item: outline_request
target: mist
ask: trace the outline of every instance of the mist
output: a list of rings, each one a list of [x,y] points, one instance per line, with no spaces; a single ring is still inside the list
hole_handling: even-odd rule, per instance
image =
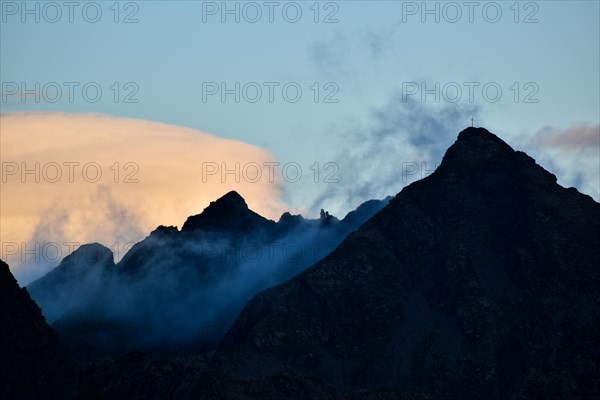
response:
[[[249,233],[199,229],[195,230],[161,226],[140,242],[136,244],[116,264],[111,250],[97,243],[83,246],[63,260],[57,268],[27,287],[33,298],[40,306],[49,323],[54,327],[80,360],[86,361],[136,350],[147,351],[159,356],[169,356],[214,348],[245,305],[256,293],[284,282],[316,263],[332,251],[349,234],[387,204],[390,198],[380,201],[370,201],[340,220],[323,211],[320,219],[312,220],[286,214],[276,223],[263,218],[264,226],[253,227]]]

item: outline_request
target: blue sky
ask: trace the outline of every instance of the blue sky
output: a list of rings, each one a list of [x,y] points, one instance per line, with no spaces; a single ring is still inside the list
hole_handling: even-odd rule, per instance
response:
[[[557,175],[565,186],[575,184],[598,200],[598,152],[587,151],[585,165],[578,165],[536,145],[540,132],[551,130],[560,134],[576,123],[597,126],[600,121],[599,1],[476,2],[471,23],[466,3],[427,2],[426,8],[439,11],[437,23],[435,14],[423,14],[423,3],[394,1],[274,2],[273,22],[269,21],[269,9],[264,2],[139,1],[118,3],[119,15],[113,1],[99,2],[83,10],[86,2],[78,3],[70,23],[68,8],[58,2],[62,17],[58,19],[55,7],[46,2],[29,2],[31,8],[39,7],[39,23],[35,14],[23,14],[22,3],[2,1],[0,52],[1,79],[5,93],[10,82],[29,86],[57,82],[64,90],[59,102],[35,101],[30,95],[23,104],[18,93],[2,98],[2,111],[57,111],[73,113],[92,112],[174,124],[257,145],[271,152],[281,163],[296,162],[306,169],[314,163],[337,162],[341,183],[333,188],[307,178],[285,187],[286,203],[316,213],[323,206],[342,216],[364,199],[397,193],[406,182],[398,179],[399,163],[375,161],[372,166],[358,165],[356,160],[395,156],[398,161],[435,163],[460,129],[469,125],[471,117],[515,146],[532,153]],[[243,86],[254,81],[262,90],[262,98],[255,103],[229,95],[222,101],[219,95],[206,95],[207,85],[214,83],[234,89],[236,82]],[[416,102],[421,112],[408,112],[402,127],[396,126],[382,149],[376,132],[382,128],[382,112],[399,113],[408,105],[404,100]],[[424,150],[409,136],[411,128],[439,126],[450,132],[426,132],[439,145]],[[96,82],[104,92],[96,104],[84,100],[80,88],[87,83]],[[286,101],[280,88],[290,83],[303,90],[299,102]],[[497,87],[503,91],[497,102],[487,101],[481,89],[486,85],[493,95]],[[430,89],[439,84],[439,103],[433,94],[420,98],[421,84]],[[65,82],[78,82],[73,103],[69,102]],[[222,15],[223,7],[240,10],[239,23],[232,14]],[[267,82],[276,82],[273,101],[269,102]],[[353,178],[365,183],[365,190],[352,190]],[[327,201],[328,193],[336,193],[347,200]],[[472,103],[468,97],[468,82],[475,84]],[[136,103],[124,103],[124,98],[135,91]],[[119,85],[118,102],[114,101],[114,81]],[[248,86],[247,98],[254,98],[254,84]],[[94,19],[98,8],[103,14],[96,23],[87,22]],[[303,13],[298,22],[292,23],[298,9]],[[416,82],[419,92],[407,95]],[[462,96],[456,100],[456,86],[462,89]],[[263,16],[253,23],[258,8]],[[324,102],[328,93],[336,103]],[[435,121],[416,120],[418,115]],[[452,122],[441,119],[451,114]],[[320,89],[315,103],[316,86]]]

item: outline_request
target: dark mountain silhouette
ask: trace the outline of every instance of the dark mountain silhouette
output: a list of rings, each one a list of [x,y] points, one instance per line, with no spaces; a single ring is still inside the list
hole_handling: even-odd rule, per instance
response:
[[[156,360],[141,353],[132,353],[115,359],[103,360],[84,366],[80,374],[79,394],[81,399],[132,400],[193,399],[212,400],[343,400],[329,384],[317,378],[310,378],[285,374],[270,375],[257,379],[240,379],[209,368],[206,358],[199,356],[180,357],[167,360]]]
[[[29,290],[54,328],[58,330],[78,359],[84,361],[141,350],[164,356],[201,351],[215,347],[246,303],[257,292],[287,280],[325,256],[349,234],[384,206],[390,199],[372,201],[349,214],[347,219],[341,221],[322,210],[320,219],[312,220],[285,213],[277,223],[262,217],[249,209],[241,196],[235,192],[230,192],[209,205],[201,214],[188,218],[181,231],[174,227],[160,226],[146,238],[132,247],[118,264],[114,264],[111,250],[99,244],[84,245],[67,257],[56,269],[29,285]]]
[[[460,133],[456,142],[448,149],[439,168],[428,177],[404,188],[391,202],[320,262],[283,284],[256,295],[243,310],[217,350],[214,364],[240,377],[251,378],[282,372],[316,376],[333,384],[340,393],[365,393],[355,398],[382,398],[369,391],[385,391],[392,399],[418,395],[438,399],[592,399],[600,396],[600,204],[572,188],[566,189],[556,184],[556,177],[485,129],[469,128]]]
[[[46,316],[62,315],[67,310],[79,308],[96,300],[98,292],[103,290],[102,283],[113,272],[115,267],[112,251],[101,244],[94,243],[80,246],[76,251],[64,258],[60,265],[47,274],[43,278],[31,283],[27,288],[38,303],[43,305],[43,311]]]
[[[56,310],[54,326],[82,359],[93,359],[141,348],[154,354],[134,353],[87,363],[75,373],[37,307],[0,264],[0,323],[2,338],[2,384],[17,398],[69,398],[76,375],[78,399],[331,399],[335,400],[530,399],[600,399],[600,204],[574,189],[558,186],[556,178],[524,153],[515,150],[483,128],[469,128],[461,132],[433,174],[406,187],[392,201],[367,202],[340,221],[323,211],[316,221],[285,213],[276,224],[251,212],[238,194],[230,193],[210,205],[202,214],[189,218],[184,228],[158,227],[114,266],[109,250],[95,243],[70,255],[76,263],[62,265],[34,285],[44,310]],[[292,243],[302,250],[293,262],[240,256],[246,249],[284,248]],[[206,322],[221,330],[235,320],[214,351],[201,334]],[[176,344],[184,344],[180,357],[170,358]],[[14,388],[24,389],[22,382],[34,382],[29,391],[17,393]],[[65,302],[53,309],[48,303],[58,298]],[[82,289],[95,288],[79,300]],[[210,340],[224,336],[219,331]]]
[[[224,232],[236,235],[271,229],[275,227],[275,222],[269,220],[250,210],[245,201],[237,192],[231,191],[216,201],[212,202],[201,214],[189,217],[184,224],[182,228],[183,232],[202,230],[210,233],[219,232]]]
[[[4,262],[0,261],[0,398],[8,400],[83,400],[98,399],[115,400],[154,399],[255,400],[287,400],[304,399],[335,400],[339,399],[332,387],[322,380],[281,374],[253,380],[244,380],[208,369],[206,358],[198,356],[183,357],[164,361],[154,360],[144,354],[136,353],[79,367],[67,354],[60,344],[56,332],[46,324],[40,310],[29,296],[26,289],[21,289]]]
[[[76,392],[76,364],[69,358],[59,342],[57,334],[47,324],[38,307],[31,299],[26,289],[20,288],[4,262],[0,261],[0,398],[13,400],[42,398],[47,399],[73,399]]]

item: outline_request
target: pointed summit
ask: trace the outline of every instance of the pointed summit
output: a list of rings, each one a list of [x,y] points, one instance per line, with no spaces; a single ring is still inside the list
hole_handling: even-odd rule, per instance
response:
[[[485,129],[471,127],[461,132],[434,173],[406,187],[380,211],[349,236],[326,257],[291,280],[260,293],[248,303],[222,341],[214,359],[215,364],[243,377],[256,378],[268,374],[290,372],[322,378],[343,393],[396,390],[401,398],[461,399],[506,398],[581,398],[580,393],[597,393],[600,319],[600,251],[600,205],[584,195],[555,184],[553,175]],[[556,395],[546,382],[570,382]]]
[[[485,128],[481,127],[467,127],[458,134],[458,140],[464,140],[477,137],[482,138],[486,138],[491,140],[495,140],[507,144],[499,138],[494,134],[490,132]]]
[[[447,163],[456,160],[470,160],[474,162],[494,158],[508,158],[514,155],[515,151],[505,142],[494,134],[483,128],[469,127],[460,132],[456,141],[447,151],[442,163]]]
[[[231,191],[220,198],[212,202],[201,214],[189,217],[182,227],[182,231],[192,231],[200,229],[214,231],[236,232],[243,233],[256,229],[260,229],[268,225],[276,224],[274,222],[266,219],[250,210],[242,196],[235,191]]]
[[[244,199],[240,194],[235,191],[231,191],[226,194],[220,198],[213,202],[211,202],[211,206],[217,206],[231,209],[232,210],[247,210],[248,207]]]
[[[525,190],[534,186],[551,188],[557,181],[556,176],[546,170],[537,164],[534,159],[523,152],[515,150],[496,135],[483,128],[469,127],[460,132],[456,141],[447,150],[440,165],[434,173],[420,182],[414,182],[420,186],[426,181],[444,182],[446,186],[451,183],[456,187],[448,187],[451,192],[457,189],[456,185],[462,185],[463,190],[474,190],[476,195],[482,190],[490,192],[498,192],[504,187],[512,191],[518,184]]]

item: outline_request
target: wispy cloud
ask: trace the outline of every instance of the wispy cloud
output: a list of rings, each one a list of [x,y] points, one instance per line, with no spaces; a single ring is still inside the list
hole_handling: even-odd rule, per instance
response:
[[[349,126],[343,136],[347,140],[337,157],[340,167],[340,182],[314,200],[313,209],[325,206],[329,209],[350,209],[354,205],[373,198],[381,198],[399,192],[404,186],[433,172],[439,163],[445,151],[454,141],[458,132],[468,126],[470,117],[478,115],[479,109],[473,105],[462,106],[451,104],[431,106],[409,99],[405,102],[400,94],[391,98],[386,105],[371,112],[371,120],[367,126],[359,128]]]
[[[393,46],[396,30],[395,26],[385,26],[374,28],[368,27],[355,29],[351,31],[339,29],[329,36],[313,43],[309,48],[309,55],[318,72],[323,76],[331,79],[350,78],[355,78],[359,75],[358,68],[362,65],[375,66],[390,53]]]

